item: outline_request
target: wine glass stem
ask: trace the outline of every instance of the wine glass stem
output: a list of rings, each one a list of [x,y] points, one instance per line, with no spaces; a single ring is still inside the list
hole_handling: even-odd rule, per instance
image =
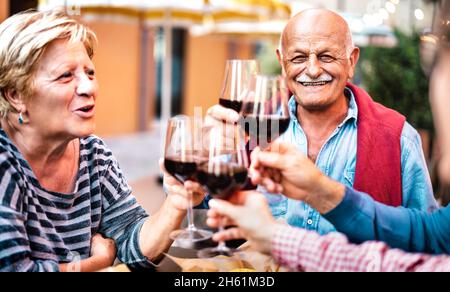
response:
[[[192,236],[192,232],[197,230],[194,223],[193,206],[193,193],[189,191],[188,196],[189,196],[188,201],[189,203],[187,211],[188,229]]]
[[[227,250],[228,249],[226,245],[226,242],[224,241],[220,241],[218,244],[217,249],[223,251]],[[223,220],[221,220],[219,228],[219,233],[221,233],[225,231],[224,224],[223,225]]]

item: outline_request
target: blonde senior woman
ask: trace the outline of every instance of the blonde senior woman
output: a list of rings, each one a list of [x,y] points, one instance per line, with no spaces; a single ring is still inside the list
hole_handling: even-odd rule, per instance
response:
[[[184,217],[187,203],[181,193],[169,197],[158,212],[150,218],[138,204],[112,153],[99,138],[93,135],[95,124],[95,111],[98,87],[93,60],[96,37],[93,32],[61,11],[39,12],[29,11],[9,18],[0,25],[0,109],[1,115],[0,144],[0,271],[66,271],[74,261],[79,271],[93,271],[112,265],[116,257],[126,264],[146,267],[151,266],[170,245],[169,233],[178,229]]]

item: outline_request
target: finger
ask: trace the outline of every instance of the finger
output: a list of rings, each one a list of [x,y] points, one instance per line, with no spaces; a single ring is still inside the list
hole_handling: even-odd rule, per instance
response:
[[[159,161],[160,170],[164,173],[167,173],[167,170],[165,169],[164,162],[164,158],[160,158]]]
[[[209,227],[213,228],[217,228],[221,225],[220,218],[221,217],[216,217],[212,218],[208,218],[206,221],[206,223]]]
[[[217,228],[222,227],[233,226],[237,225],[233,221],[228,218],[221,216],[216,217],[208,218],[206,221],[207,225],[212,228]]]
[[[228,198],[228,203],[232,206],[241,206],[246,204],[250,198],[257,194],[259,195],[260,193],[256,191],[239,191],[241,192],[236,192]]]
[[[164,176],[164,184],[167,185],[183,185],[175,178],[165,169],[164,162],[164,158],[160,158],[159,163],[160,168]]]
[[[178,180],[169,174],[165,174],[164,177],[164,184],[167,186],[175,186],[179,187],[184,186]]]
[[[276,189],[275,193],[278,194],[282,194],[284,193],[284,189],[282,185],[280,184],[276,184]]]
[[[93,241],[97,241],[98,240],[103,239],[103,236],[100,234],[98,233],[94,235],[91,240]]]
[[[262,181],[261,185],[265,187],[270,193],[275,193],[277,189],[276,186],[276,184],[269,178],[263,178]]]
[[[170,188],[172,195],[176,195],[180,196],[185,199],[189,199],[189,192],[185,189],[183,185],[174,185],[170,187]]]
[[[207,219],[211,218],[212,219],[216,219],[220,217],[220,215],[213,209],[209,209],[207,212]]]
[[[239,115],[236,111],[223,107],[219,105],[216,105],[212,107],[207,111],[207,116],[211,117],[219,121],[225,121],[229,123],[237,123],[239,120]]]
[[[251,167],[255,168],[255,169],[259,167],[259,165],[258,156],[261,151],[259,147],[255,147],[257,148],[253,149],[250,156],[251,160]]]
[[[216,227],[222,226],[233,225],[234,222],[228,218],[224,217],[215,210],[214,209],[210,209],[207,213],[207,225],[208,225],[213,228],[218,228]]]
[[[224,231],[217,233],[213,236],[213,240],[217,242],[221,241],[225,241],[232,240],[241,239],[245,238],[244,234],[242,230],[238,228],[231,228]]]
[[[269,147],[269,148],[264,151],[266,152],[279,153],[283,154],[292,150],[297,151],[295,147],[295,146],[285,142],[274,141]]]
[[[204,193],[203,187],[198,183],[191,181],[186,181],[184,185],[185,189],[194,193]]]
[[[183,211],[187,210],[189,206],[189,201],[184,198],[180,196],[174,195],[170,198],[172,201],[172,203],[175,208],[179,210]]]
[[[273,182],[277,183],[281,183],[282,176],[279,170],[273,169],[267,169],[266,173],[265,173],[267,178],[268,176]]]
[[[278,153],[266,152],[261,152],[257,155],[257,159],[259,163],[265,167],[272,168],[280,170],[283,170],[288,164],[289,160],[290,159],[285,156]]]
[[[222,200],[214,199],[209,201],[209,207],[215,210],[221,215],[231,218],[231,219],[236,221],[236,220],[240,215],[239,208],[238,206],[234,206],[230,203]],[[234,197],[237,195],[233,196]]]
[[[258,170],[253,169],[249,169],[249,176],[253,185],[257,185],[261,183],[262,179],[262,176]]]

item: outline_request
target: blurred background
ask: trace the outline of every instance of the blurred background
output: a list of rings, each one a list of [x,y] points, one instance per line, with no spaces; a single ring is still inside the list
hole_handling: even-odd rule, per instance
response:
[[[0,22],[14,14],[31,8],[44,10],[64,5],[68,13],[81,19],[97,33],[99,43],[94,60],[100,85],[100,96],[97,109],[97,135],[104,138],[116,156],[140,203],[150,212],[157,210],[165,196],[157,179],[160,174],[158,163],[165,134],[164,125],[168,117],[178,114],[193,115],[195,107],[203,115],[210,106],[217,103],[222,85],[226,59],[258,59],[265,74],[279,74],[281,70],[276,59],[275,51],[278,45],[280,33],[290,16],[310,7],[325,7],[339,12],[348,22],[354,35],[355,43],[363,50],[354,82],[368,90],[375,99],[405,115],[410,123],[419,130],[437,196],[444,206],[448,200],[443,194],[447,192],[435,176],[436,161],[439,156],[428,99],[428,86],[419,64],[419,35],[430,26],[433,15],[433,6],[421,0],[311,0],[305,1],[287,0],[92,0],[0,0]]]

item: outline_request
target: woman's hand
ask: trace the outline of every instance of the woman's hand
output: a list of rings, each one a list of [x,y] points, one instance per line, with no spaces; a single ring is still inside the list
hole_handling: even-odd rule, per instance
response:
[[[304,155],[297,150],[295,146],[285,143],[273,143],[269,150],[263,151],[257,148],[252,152],[252,164],[250,168],[250,174],[253,184],[258,184],[264,186],[269,192],[276,193],[281,193],[290,198],[297,200],[304,201],[323,214],[328,212],[335,208],[343,199],[345,194],[345,186],[328,178],[317,168],[315,164]]]
[[[67,264],[60,264],[59,267],[61,272],[94,272],[102,270],[107,268],[113,266],[114,262],[116,258],[116,248],[114,240],[105,238],[100,234],[96,234],[91,240],[91,257],[85,260],[80,260]]]
[[[214,235],[213,240],[217,241],[239,239],[248,239],[252,247],[261,252],[268,254],[271,252],[271,240],[275,235],[278,225],[281,224],[276,222],[272,215],[266,200],[262,194],[254,191],[248,191],[246,192],[238,192],[230,198],[230,202],[213,199],[210,203],[211,210],[209,210],[207,224],[213,228],[217,228],[222,223],[227,223],[224,225],[234,225],[239,227],[229,229]]]
[[[96,234],[91,241],[91,258],[96,259],[99,263],[103,263],[107,267],[112,266],[116,258],[116,254],[117,252],[114,240],[108,238],[104,238],[101,234]]]
[[[175,208],[181,211],[186,211],[189,206],[189,194],[192,193],[193,195],[193,206],[196,206],[202,203],[205,198],[206,193],[202,187],[198,183],[187,181],[184,185],[177,180],[166,171],[164,167],[164,159],[160,159],[160,167],[164,174],[164,183],[165,189],[168,193],[168,197]]]

